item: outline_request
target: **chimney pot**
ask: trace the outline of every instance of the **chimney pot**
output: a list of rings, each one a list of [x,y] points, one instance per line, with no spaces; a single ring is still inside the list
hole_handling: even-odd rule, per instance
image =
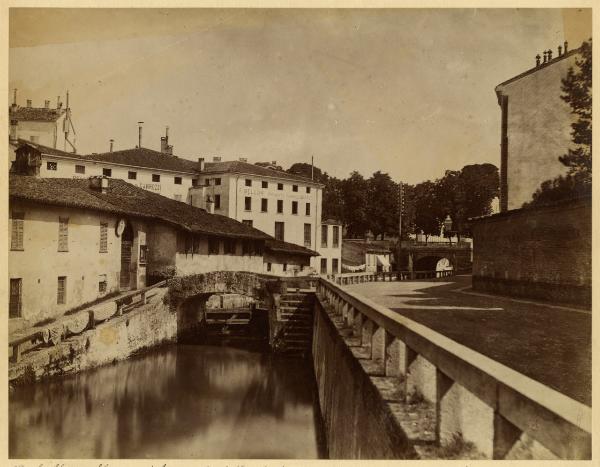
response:
[[[564,44],[564,54],[566,54],[568,50],[568,41],[565,41]]]
[[[13,93],[13,106],[16,107],[17,105],[17,88],[14,88]]]
[[[199,157],[201,158],[198,158],[199,169],[200,171],[204,171],[205,167],[205,161],[204,157]]]
[[[207,195],[206,202],[206,211],[212,214],[214,214],[214,202],[211,196],[209,195]]]
[[[136,147],[141,148],[142,146],[142,126],[144,122],[143,121],[139,121],[138,124],[138,146]]]
[[[275,166],[276,164],[277,166],[277,161],[272,161],[271,164]]]
[[[548,61],[551,61],[552,59],[552,51],[550,48],[548,51]]]
[[[543,54],[543,63],[546,63],[547,61],[547,51],[544,51]]]
[[[102,176],[93,176],[89,178],[89,185],[90,189],[103,193],[107,193],[109,190],[109,178]]]
[[[559,57],[562,56],[562,47],[560,44],[558,47],[558,55]]]
[[[540,66],[540,61],[541,57],[538,53],[535,58],[536,58],[536,66]]]
[[[18,139],[18,120],[11,120],[10,123],[10,134],[9,136],[11,141],[17,141]]]
[[[112,153],[113,151],[113,149],[114,139],[111,139],[109,140],[110,144],[110,151],[108,151]]]
[[[32,100],[29,99],[25,102],[27,102],[27,107],[30,108],[32,107]]]

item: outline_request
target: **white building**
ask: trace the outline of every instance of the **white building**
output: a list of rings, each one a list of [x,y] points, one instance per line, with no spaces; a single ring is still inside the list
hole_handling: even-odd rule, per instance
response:
[[[337,227],[337,246],[333,245],[334,227],[322,222],[322,197],[323,185],[307,178],[272,168],[249,163],[244,160],[222,162],[218,157],[213,162],[201,163],[200,172],[197,183],[190,191],[190,202],[194,205],[248,224],[274,237],[278,240],[302,246],[317,251],[320,256],[311,258],[310,266],[317,272],[331,274],[335,265],[339,269],[341,254],[341,227]],[[331,243],[322,241],[323,228],[331,231]]]

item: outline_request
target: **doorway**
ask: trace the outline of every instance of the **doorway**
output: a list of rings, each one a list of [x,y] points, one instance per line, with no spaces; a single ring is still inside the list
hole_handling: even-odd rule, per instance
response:
[[[120,289],[125,290],[129,289],[131,285],[131,262],[133,242],[133,230],[130,223],[128,221],[123,232],[121,242],[121,258],[120,281]]]

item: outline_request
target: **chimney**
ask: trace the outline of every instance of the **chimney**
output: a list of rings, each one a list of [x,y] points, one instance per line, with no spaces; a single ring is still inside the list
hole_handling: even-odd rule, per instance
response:
[[[12,105],[13,109],[16,109],[17,105],[17,89],[16,87],[13,91],[13,103]]]
[[[201,158],[198,158],[199,171],[204,171],[205,167],[205,159],[203,157],[199,157]]]
[[[278,165],[277,164],[277,161],[273,161],[270,163],[274,166]]]
[[[161,138],[161,152],[165,154],[172,155],[173,153],[173,146],[168,144],[168,134],[169,128],[167,125],[166,129],[165,136]]]
[[[44,103],[44,107],[45,109],[49,109],[50,104],[50,100],[45,100]]]
[[[10,123],[10,133],[9,137],[10,141],[15,142],[18,140],[18,121],[16,120],[11,120]]]
[[[564,54],[566,54],[568,50],[568,43],[566,40],[564,43]]]
[[[221,157],[219,156],[213,156],[213,162],[221,162]]]
[[[27,103],[27,107],[30,108],[32,107],[32,100],[29,99],[25,102]]]
[[[109,141],[110,143],[110,147],[109,152],[113,153],[111,152],[113,152],[114,139],[110,139]]]
[[[247,158],[243,157],[240,157],[239,160],[240,162],[244,162],[246,163],[248,161]]]
[[[141,148],[142,146],[142,126],[144,122],[143,121],[139,121],[138,124],[138,146],[136,147]]]
[[[552,51],[550,48],[548,51],[548,61],[551,61],[552,59]]]
[[[109,181],[108,177],[100,176],[93,176],[89,178],[89,186],[91,190],[99,192],[106,194],[109,190]]]
[[[59,109],[62,107],[62,103],[60,101],[60,96],[57,96],[57,101],[56,108]]]
[[[541,57],[538,53],[535,58],[536,58],[536,67],[540,66],[540,61]]]
[[[206,211],[210,213],[210,214],[214,214],[214,201],[210,195],[208,195],[206,199]]]
[[[558,55],[559,57],[562,56],[562,47],[560,44],[558,47]]]

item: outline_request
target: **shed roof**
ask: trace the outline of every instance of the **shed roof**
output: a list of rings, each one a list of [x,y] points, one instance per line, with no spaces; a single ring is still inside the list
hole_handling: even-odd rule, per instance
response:
[[[10,174],[9,193],[11,200],[24,200],[43,204],[95,210],[111,213],[158,220],[175,226],[187,231],[208,235],[255,239],[270,239],[270,236],[256,229],[224,216],[209,213],[202,209],[151,192],[134,186],[122,180],[110,179],[108,193],[102,193],[91,188],[89,179],[43,178],[15,175]]]
[[[266,243],[266,248],[274,252],[281,252],[291,254],[303,255],[308,256],[320,256],[317,252],[302,246],[279,240],[273,239],[269,239]]]

